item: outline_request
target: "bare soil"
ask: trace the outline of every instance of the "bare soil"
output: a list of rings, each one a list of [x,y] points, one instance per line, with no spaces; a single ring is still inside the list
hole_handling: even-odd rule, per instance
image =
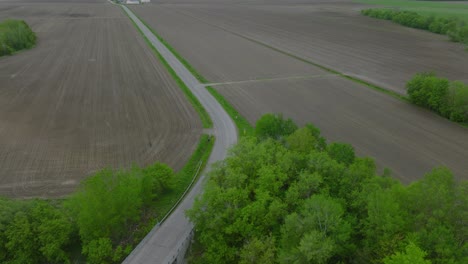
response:
[[[341,78],[332,76],[319,78],[286,80],[266,82],[257,82],[214,86],[235,108],[253,124],[264,113],[283,113],[286,117],[290,117],[300,124],[311,123],[320,128],[324,136],[331,141],[338,141],[352,144],[359,156],[368,156],[375,159],[380,173],[387,167],[392,171],[392,175],[406,183],[419,178],[437,166],[447,166],[453,171],[457,179],[468,179],[468,165],[466,161],[468,156],[468,136],[467,129],[437,116],[426,110],[409,104]]]
[[[446,120],[433,113],[340,77],[335,76],[312,65],[284,53],[289,53],[403,93],[405,82],[416,72],[432,69],[452,79],[466,80],[468,68],[468,53],[458,44],[447,42],[445,37],[361,16],[358,12],[362,6],[346,1],[248,1],[235,3],[231,1],[196,1],[181,0],[130,7],[164,38],[191,64],[215,86],[253,125],[261,114],[269,112],[283,113],[302,124],[310,122],[318,126],[329,140],[351,143],[360,155],[374,157],[381,172],[384,167],[391,168],[394,176],[407,183],[419,178],[436,166],[446,166],[453,170],[457,179],[468,179],[468,129]],[[262,42],[274,47],[266,47]]]
[[[468,82],[468,52],[464,50],[464,44],[450,42],[447,36],[440,35],[421,30],[409,28],[390,22],[362,16],[359,11],[370,6],[354,3],[350,0],[333,1],[315,0],[306,0],[302,1],[292,0],[260,1],[256,0],[239,3],[228,1],[219,2],[212,0],[207,1],[176,1],[169,4],[147,5],[144,12],[153,12],[152,20],[165,19],[161,13],[171,16],[177,13],[184,17],[190,17],[198,23],[204,23],[243,36],[254,39],[311,61],[359,78],[405,95],[405,83],[416,73],[426,71],[434,71],[447,78]],[[154,26],[162,32],[167,25]],[[199,38],[204,39],[206,35],[202,33]],[[206,45],[213,46],[212,42],[207,42]]]
[[[129,7],[166,40],[209,81],[218,82],[271,78],[323,74],[321,70],[296,60],[291,60],[285,55],[263,47],[221,29],[180,13],[176,10],[166,8],[158,5],[152,4],[148,5],[133,5]]]
[[[167,163],[176,169],[181,168],[195,148],[201,132],[201,123],[196,113],[166,70],[155,57],[140,35],[119,7],[111,5],[105,1],[86,1],[99,3],[83,3],[79,1],[48,1],[54,3],[37,3],[47,1],[28,1],[31,3],[7,3],[0,3],[0,19],[13,18],[26,20],[38,35],[38,45],[33,49],[0,59],[0,194],[12,197],[59,197],[74,191],[81,180],[95,171],[108,167],[116,169],[127,168],[133,164],[146,165],[158,161]]]

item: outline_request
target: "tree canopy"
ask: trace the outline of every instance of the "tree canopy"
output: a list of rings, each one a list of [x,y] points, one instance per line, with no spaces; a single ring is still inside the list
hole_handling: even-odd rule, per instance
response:
[[[197,199],[193,208],[186,213],[195,224],[198,250],[192,259],[195,263],[432,263],[468,263],[466,241],[468,234],[466,226],[467,216],[467,182],[456,183],[450,171],[444,168],[437,168],[418,181],[406,186],[389,176],[388,171],[382,176],[376,175],[376,167],[372,159],[356,157],[352,146],[342,143],[326,144],[317,128],[310,125],[300,128],[278,115],[267,115],[259,120],[255,136],[242,138],[223,162],[217,164],[212,171],[202,196]]]

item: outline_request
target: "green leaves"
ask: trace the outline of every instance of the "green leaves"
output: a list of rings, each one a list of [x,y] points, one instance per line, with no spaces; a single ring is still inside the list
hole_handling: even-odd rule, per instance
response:
[[[324,195],[316,195],[304,201],[300,214],[294,213],[287,217],[282,228],[282,239],[281,246],[282,250],[280,255],[281,263],[326,263],[333,255],[338,254],[342,250],[341,245],[345,245],[350,236],[351,228],[349,224],[343,217],[344,211],[340,203],[329,197]]]
[[[423,258],[426,256],[426,253],[413,243],[409,243],[404,252],[398,252],[391,256],[384,259],[384,264],[430,264],[431,262]]]
[[[284,136],[287,136],[293,133],[297,129],[297,125],[290,119],[284,119],[281,114],[265,114],[257,121],[255,129],[255,134],[257,138],[262,139],[270,138],[274,139],[278,139]]]
[[[468,86],[460,82],[450,82],[446,79],[437,77],[434,73],[420,73],[422,74],[417,74],[407,83],[407,87],[410,100],[415,104],[428,108],[456,122],[468,122]]]
[[[20,20],[13,20],[9,19],[4,21],[0,24],[0,56],[6,55],[10,55],[16,51],[30,48],[34,46],[36,42],[36,35],[31,29],[24,21]]]
[[[144,169],[134,168],[128,171],[115,172],[110,170],[103,170],[83,182],[82,188],[67,201],[66,205],[76,223],[83,246],[83,253],[87,256],[89,261],[95,263],[108,262],[123,256],[115,242],[121,241],[131,228],[140,220],[142,207],[149,205],[160,195],[174,186],[174,172],[166,165],[157,163]]]
[[[436,169],[422,180],[406,186],[387,176],[376,176],[376,165],[372,159],[356,157],[352,146],[341,143],[332,143],[327,146],[316,127],[309,126],[292,131],[289,135],[274,132],[260,133],[259,137],[245,137],[230,151],[230,155],[222,162],[217,164],[211,173],[203,195],[197,199],[192,210],[186,213],[195,224],[197,239],[202,250],[197,261],[203,263],[380,263],[386,261],[392,264],[401,261],[421,261],[427,263],[424,258],[430,259],[437,263],[463,263],[466,250],[468,185],[464,182],[456,184],[451,173],[446,169]],[[265,120],[275,124],[276,117],[269,115]]]
[[[8,202],[0,201],[5,207],[6,211],[1,211],[0,215],[5,216],[5,212],[12,218],[1,217],[3,224],[1,228],[0,239],[3,243],[2,255],[0,257],[0,261],[8,263],[69,263],[69,257],[64,250],[70,243],[69,239],[73,229],[72,224],[68,217],[62,211],[45,201],[32,200],[18,203]]]

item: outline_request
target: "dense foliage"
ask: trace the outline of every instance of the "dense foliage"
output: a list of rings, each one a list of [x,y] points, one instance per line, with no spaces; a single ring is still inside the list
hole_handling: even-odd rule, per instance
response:
[[[88,263],[110,263],[121,260],[132,249],[133,243],[132,237],[128,237],[129,231],[137,229],[141,217],[148,217],[146,209],[150,208],[155,199],[172,188],[174,181],[174,172],[166,165],[158,163],[143,169],[135,168],[128,171],[115,172],[110,170],[104,170],[97,173],[83,182],[80,190],[63,202],[52,202],[39,200],[17,201],[4,199],[0,199],[0,263],[69,263],[73,247],[82,245],[82,253],[86,256]]]
[[[383,263],[468,263],[468,247],[466,243],[468,236],[468,182],[456,183],[450,171],[443,168],[436,169],[422,179],[407,186],[390,177],[388,170],[381,176],[377,176],[374,161],[369,158],[357,158],[351,145],[340,143],[326,144],[318,129],[311,125],[291,131],[291,121],[272,115],[267,115],[258,121],[256,136],[244,137],[231,151],[229,157],[217,165],[211,173],[203,195],[197,199],[192,210],[186,212],[196,227],[196,243],[192,250],[191,260],[196,263]]]
[[[119,263],[133,248],[169,211],[188,187],[199,170],[202,170],[207,161],[214,143],[214,137],[202,134],[199,144],[189,160],[176,175],[171,168],[164,164],[156,163],[144,168],[134,167],[130,170],[114,171],[107,169],[98,172],[83,181],[78,191],[63,200],[15,200],[0,198],[0,263],[80,263],[84,262],[92,264]]]
[[[464,43],[468,45],[468,26],[465,21],[457,18],[449,18],[430,16],[425,16],[413,11],[404,11],[389,9],[367,9],[361,11],[362,14],[368,16],[380,19],[390,20],[396,23],[409,27],[426,30],[435,33],[446,35],[448,35],[451,41]]]
[[[0,56],[9,55],[17,51],[30,48],[34,46],[36,42],[36,35],[31,29],[24,21],[16,20],[4,20],[0,25]]]
[[[411,102],[430,109],[456,122],[468,122],[468,86],[461,82],[456,81],[452,82],[444,78],[441,78],[432,73],[423,73],[421,74],[416,74],[407,84],[407,89]]]

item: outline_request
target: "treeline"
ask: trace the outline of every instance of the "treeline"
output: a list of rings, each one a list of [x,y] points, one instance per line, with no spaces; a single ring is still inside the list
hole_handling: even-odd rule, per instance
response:
[[[468,121],[468,85],[458,81],[453,81],[451,82],[445,78],[438,77],[433,73],[421,73],[415,75],[406,85],[410,101],[417,105],[425,107],[432,110],[449,119],[456,122],[467,123]]]
[[[425,16],[413,11],[402,11],[390,9],[366,9],[361,11],[362,14],[368,16],[380,19],[390,20],[396,23],[409,27],[426,30],[439,34],[447,35],[451,41],[464,43],[468,45],[468,26],[465,21],[455,17],[449,18],[430,16]]]
[[[197,263],[382,263],[387,264],[468,263],[468,225],[468,182],[455,182],[449,169],[439,168],[429,173],[422,179],[406,186],[391,177],[388,170],[378,177],[373,159],[356,157],[352,146],[341,143],[327,144],[317,128],[311,125],[299,128],[290,120],[285,120],[280,116],[268,114],[259,119],[255,129],[255,135],[242,138],[222,163],[217,164],[211,173],[203,194],[187,214],[196,225],[195,243],[190,250],[190,262]]]
[[[20,20],[4,20],[0,25],[0,56],[9,55],[17,51],[31,48],[35,45],[36,41],[36,36],[29,26],[24,21]]]
[[[142,236],[134,237],[145,222],[141,218],[155,218],[159,216],[153,206],[154,201],[174,186],[174,172],[166,165],[158,163],[143,169],[135,167],[130,170],[117,172],[106,169],[83,181],[81,188],[75,194],[63,201],[50,201],[38,200],[20,201],[4,199],[0,199],[0,263],[71,263],[72,256],[74,251],[81,252],[86,258],[88,263],[112,263],[120,261],[129,254],[135,244]]]
[[[189,186],[197,172],[203,168],[207,161],[214,143],[214,137],[203,134],[196,149],[189,160],[180,171],[175,174],[171,168],[161,163],[156,163],[143,168],[135,166],[128,170],[115,171],[108,169],[102,170],[82,181],[79,189],[68,197],[62,200],[13,200],[0,197],[0,263],[15,264],[32,263],[79,263],[84,262],[92,264],[120,263],[143,238],[164,216]]]

